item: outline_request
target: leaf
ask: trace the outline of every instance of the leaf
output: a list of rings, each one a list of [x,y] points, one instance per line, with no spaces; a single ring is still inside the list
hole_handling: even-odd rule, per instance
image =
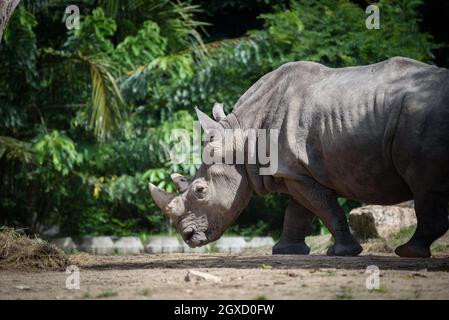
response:
[[[339,197],[338,199],[338,203],[340,206],[344,206],[347,202],[347,200],[348,199],[344,198]]]

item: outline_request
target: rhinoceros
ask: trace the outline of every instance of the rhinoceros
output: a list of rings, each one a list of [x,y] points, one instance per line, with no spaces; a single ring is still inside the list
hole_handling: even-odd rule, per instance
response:
[[[246,206],[253,192],[263,195],[272,192],[289,194],[289,201],[285,214],[281,237],[272,250],[273,254],[307,254],[311,251],[304,241],[309,232],[312,216],[318,216],[331,232],[335,243],[327,249],[327,255],[354,256],[362,252],[362,248],[350,231],[347,220],[336,199],[341,196],[371,204],[390,205],[414,199],[418,227],[410,240],[396,249],[396,254],[403,257],[429,257],[431,244],[448,230],[449,174],[449,70],[401,57],[394,58],[370,65],[341,68],[330,68],[318,63],[303,61],[287,63],[262,77],[240,97],[230,114],[226,115],[221,105],[213,106],[214,120],[197,109],[200,124],[205,132],[213,130],[258,128],[278,130],[278,167],[272,175],[261,175],[258,169],[261,165],[247,163],[231,165],[222,163],[202,164],[194,177],[189,179],[179,174],[173,174],[172,178],[179,190],[179,194],[169,193],[151,184],[149,188],[155,202],[175,224],[187,244],[193,248],[218,239]],[[247,153],[247,143],[237,143],[233,147]]]

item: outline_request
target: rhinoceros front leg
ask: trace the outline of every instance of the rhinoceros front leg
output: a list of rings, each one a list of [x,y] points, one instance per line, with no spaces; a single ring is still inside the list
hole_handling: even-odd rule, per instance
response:
[[[362,252],[362,248],[350,232],[348,223],[344,213],[338,204],[335,192],[321,185],[312,178],[306,176],[302,176],[294,180],[286,180],[285,182],[291,196],[298,202],[311,211],[322,220],[333,236],[335,240],[334,244],[327,251],[327,255],[350,256],[355,256]]]
[[[310,211],[293,199],[291,198],[285,213],[282,234],[280,239],[272,249],[272,254],[295,254],[306,255],[310,253],[310,249],[305,242],[305,237],[310,233],[311,225],[311,220],[314,215]]]

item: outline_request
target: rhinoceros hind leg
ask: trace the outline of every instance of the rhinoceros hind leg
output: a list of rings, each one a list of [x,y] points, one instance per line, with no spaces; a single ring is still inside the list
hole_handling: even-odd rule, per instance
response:
[[[407,243],[396,248],[395,253],[402,257],[431,257],[431,252],[430,247],[433,242],[446,233],[449,228],[449,224],[447,206],[447,199],[442,197],[436,197],[432,195],[427,195],[415,200],[415,210],[417,218],[417,227],[415,232],[411,239]]]
[[[409,242],[396,248],[395,251],[396,254],[401,257],[418,257],[427,258],[431,256],[430,246],[425,246],[419,243],[415,243]]]
[[[272,249],[272,254],[291,254],[306,255],[310,253],[310,249],[305,242],[305,237],[310,233],[311,225],[311,220],[314,214],[290,197],[290,201],[285,213],[283,228],[281,238]]]

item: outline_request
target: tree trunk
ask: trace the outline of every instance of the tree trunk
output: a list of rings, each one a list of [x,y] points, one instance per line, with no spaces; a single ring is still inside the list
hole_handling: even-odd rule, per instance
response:
[[[19,3],[21,1],[19,0],[0,0],[0,41],[1,43],[2,36],[10,17]]]

